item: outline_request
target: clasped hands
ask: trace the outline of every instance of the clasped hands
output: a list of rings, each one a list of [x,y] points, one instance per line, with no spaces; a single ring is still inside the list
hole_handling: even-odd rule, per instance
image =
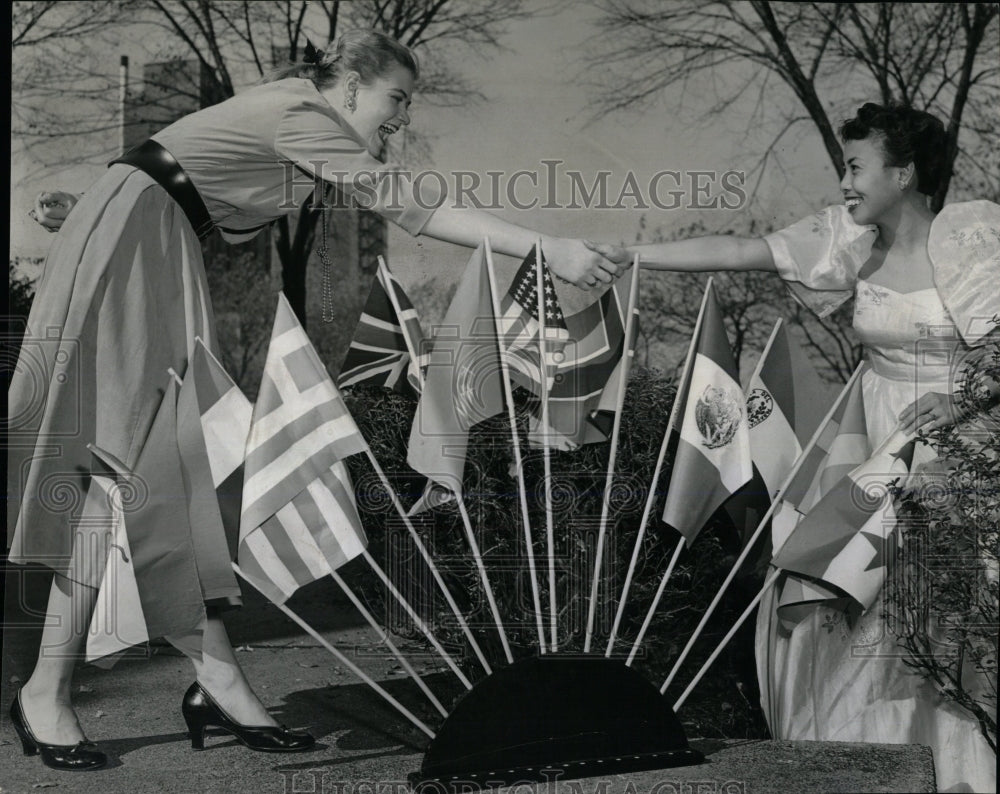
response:
[[[603,243],[595,243],[589,240],[559,239],[546,245],[550,269],[557,279],[585,290],[602,289],[613,282],[627,271],[632,266],[632,259],[627,250],[621,247]]]

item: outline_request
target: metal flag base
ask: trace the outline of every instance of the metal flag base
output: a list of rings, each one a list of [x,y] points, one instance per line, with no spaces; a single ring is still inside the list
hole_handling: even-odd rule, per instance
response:
[[[548,655],[526,659],[496,671],[464,695],[443,723],[426,752],[420,771],[408,777],[417,792],[454,792],[533,781],[539,782],[696,764],[704,760],[703,754],[689,748],[682,726],[667,701],[649,681],[622,661],[598,656]]]

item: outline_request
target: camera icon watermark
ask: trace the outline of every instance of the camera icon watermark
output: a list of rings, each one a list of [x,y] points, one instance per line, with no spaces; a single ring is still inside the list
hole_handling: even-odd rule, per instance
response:
[[[4,353],[4,366],[12,377],[8,414],[3,421],[2,428],[9,441],[15,443],[19,438],[34,437],[51,401],[57,401],[59,410],[51,415],[46,425],[46,437],[56,439],[80,436],[82,424],[82,385],[80,377],[80,341],[62,336],[62,327],[48,327],[42,334],[0,335],[0,344]],[[18,358],[13,360],[13,350],[19,350]]]

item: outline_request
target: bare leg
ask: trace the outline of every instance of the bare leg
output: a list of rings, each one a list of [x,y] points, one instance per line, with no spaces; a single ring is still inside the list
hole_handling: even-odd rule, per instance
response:
[[[251,688],[236,658],[222,619],[211,610],[203,626],[203,631],[185,635],[175,635],[165,638],[175,647],[189,657],[194,665],[197,680],[236,723],[249,726],[272,726],[277,725]]]
[[[73,745],[85,738],[72,706],[71,697],[72,678],[77,661],[81,659],[83,646],[97,594],[95,589],[74,582],[56,572],[51,585],[46,622],[42,634],[37,663],[30,677],[21,690],[21,702],[26,719],[37,739],[42,743],[58,745]]]

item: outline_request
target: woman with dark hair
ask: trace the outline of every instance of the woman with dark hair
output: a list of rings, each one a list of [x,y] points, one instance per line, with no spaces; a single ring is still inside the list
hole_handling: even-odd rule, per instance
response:
[[[523,257],[539,234],[480,210],[450,208],[440,196],[419,202],[405,173],[381,162],[385,141],[408,123],[418,66],[412,52],[392,39],[369,29],[345,33],[328,52],[311,51],[307,63],[287,68],[233,98],[180,119],[113,164],[79,202],[66,194],[43,195],[35,215],[48,228],[63,226],[50,251],[28,321],[29,333],[45,341],[31,350],[42,361],[20,361],[10,389],[10,416],[16,418],[17,445],[10,448],[8,492],[16,520],[10,551],[11,563],[40,563],[55,570],[38,662],[12,704],[11,717],[27,754],[40,753],[45,764],[58,769],[91,769],[105,765],[106,756],[86,741],[70,701],[72,675],[88,626],[104,561],[86,558],[86,548],[106,548],[96,529],[44,495],[53,478],[69,477],[83,505],[92,490],[90,443],[132,468],[149,447],[146,440],[162,400],[166,372],[183,374],[196,337],[216,351],[215,328],[198,239],[217,227],[230,242],[248,239],[277,218],[296,211],[323,182],[409,231],[473,248],[488,236],[496,252]],[[254,694],[239,667],[214,604],[238,600],[239,590],[225,554],[196,562],[209,612],[200,625],[185,626],[167,638],[193,660],[197,680],[185,697],[183,712],[196,747],[206,724],[223,727],[252,749],[275,751],[307,750],[314,739],[279,727]],[[563,280],[585,288],[611,281],[620,268],[575,240],[540,235],[552,270]],[[216,537],[194,547],[219,545]]]
[[[943,124],[930,114],[909,108],[866,104],[843,127],[845,174],[840,185],[845,200],[764,238],[714,236],[622,249],[600,244],[592,247],[623,265],[639,253],[643,267],[677,271],[760,270],[777,272],[800,301],[823,317],[854,295],[854,327],[863,344],[868,367],[861,381],[870,447],[901,444],[918,432],[955,424],[961,417],[952,396],[956,389],[955,357],[996,338],[995,318],[1000,311],[1000,206],[983,200],[948,205],[937,215],[928,208],[928,197],[936,192],[945,168],[946,142]],[[939,791],[996,791],[995,757],[973,717],[940,694],[932,683],[909,670],[879,601],[855,622],[825,602],[790,629],[777,620],[775,587],[759,608],[757,647],[762,703],[774,738],[924,744],[933,747]],[[930,446],[917,444],[912,469],[914,478],[936,453]],[[981,384],[986,401],[996,405],[1000,384],[991,381]]]

